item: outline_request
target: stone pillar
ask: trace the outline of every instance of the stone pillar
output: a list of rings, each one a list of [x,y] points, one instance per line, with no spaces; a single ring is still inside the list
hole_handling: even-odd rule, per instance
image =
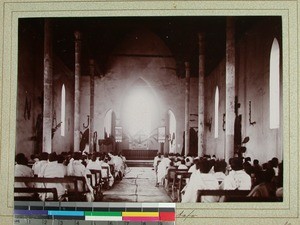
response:
[[[204,87],[205,67],[205,45],[204,36],[203,32],[198,34],[199,42],[199,78],[198,83],[199,81],[198,92],[198,156],[202,156],[204,153],[204,100],[205,102],[204,93]]]
[[[225,155],[225,159],[228,163],[229,158],[233,157],[234,151],[234,126],[235,114],[234,110],[235,100],[235,29],[234,20],[231,16],[227,18],[226,35],[226,117],[225,115],[226,123],[225,130],[226,138]]]
[[[190,114],[189,106],[190,100],[190,66],[188,62],[185,62],[186,77],[185,82],[185,155],[189,154],[190,138],[190,128],[189,124]]]
[[[79,151],[80,149],[80,123],[79,119],[80,113],[80,84],[81,66],[80,62],[81,58],[81,36],[80,32],[77,31],[74,33],[75,37],[75,86],[74,105],[74,151]]]
[[[89,139],[90,141],[89,148],[91,154],[95,149],[94,148],[93,142],[94,124],[94,77],[95,71],[94,60],[91,59],[89,63],[90,71],[90,132]]]
[[[45,19],[44,26],[44,82],[43,109],[43,150],[41,151],[51,153],[52,149],[52,122],[53,100],[53,79],[52,52],[52,29],[51,22],[49,19]]]

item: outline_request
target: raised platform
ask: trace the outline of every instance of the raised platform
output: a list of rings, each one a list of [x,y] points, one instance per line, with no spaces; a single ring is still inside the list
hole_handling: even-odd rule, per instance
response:
[[[153,160],[126,160],[126,165],[129,167],[153,167]]]
[[[124,149],[123,148],[122,153],[126,158],[128,160],[153,160],[154,158],[157,154],[158,150],[149,150],[143,149],[145,150],[138,150]]]

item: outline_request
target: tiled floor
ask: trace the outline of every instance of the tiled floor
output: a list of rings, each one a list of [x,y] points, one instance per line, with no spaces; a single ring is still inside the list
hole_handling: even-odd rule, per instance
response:
[[[126,174],[122,181],[118,181],[110,190],[104,190],[104,196],[103,201],[106,202],[172,202],[172,201],[162,186],[158,187],[155,187],[155,174],[151,167],[131,167],[126,169]]]

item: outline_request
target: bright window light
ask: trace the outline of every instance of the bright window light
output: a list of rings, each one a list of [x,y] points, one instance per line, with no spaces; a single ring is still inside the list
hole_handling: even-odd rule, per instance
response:
[[[269,86],[270,94],[270,129],[274,129],[279,128],[280,114],[280,87],[279,89],[280,83],[279,79],[280,77],[280,51],[278,42],[276,38],[275,38],[272,45],[270,59],[270,83],[269,81],[270,88]]]
[[[105,116],[104,123],[104,135],[106,131],[107,137],[110,137],[112,133],[112,109],[111,109],[108,111],[107,112]]]
[[[152,127],[152,122],[154,117],[155,103],[154,99],[149,87],[145,86],[146,87],[137,87],[132,90],[129,94],[124,103],[124,125],[126,129],[129,133],[131,137],[135,137],[136,135],[149,137]]]
[[[65,104],[66,106],[65,99],[66,101],[65,96],[65,88],[64,84],[63,84],[61,92],[61,123],[62,121],[61,126],[61,136],[65,136]]]
[[[216,87],[215,96],[215,111],[214,126],[215,124],[214,129],[215,127],[214,132],[214,137],[217,138],[218,138],[219,121],[218,117],[219,119],[219,91],[218,87]]]

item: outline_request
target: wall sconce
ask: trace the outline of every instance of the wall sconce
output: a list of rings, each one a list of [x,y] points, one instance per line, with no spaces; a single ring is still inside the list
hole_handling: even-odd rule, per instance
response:
[[[226,114],[224,112],[223,117],[223,121],[222,126],[224,132],[225,130],[226,118]]]
[[[211,133],[212,120],[212,116],[205,124],[205,127],[206,125]]]
[[[255,121],[250,121],[252,120],[251,115],[251,101],[249,101],[249,124],[254,126],[256,123]]]
[[[89,126],[89,115],[87,115],[87,124],[86,126],[84,122],[83,125],[83,127],[86,128],[90,127]]]

